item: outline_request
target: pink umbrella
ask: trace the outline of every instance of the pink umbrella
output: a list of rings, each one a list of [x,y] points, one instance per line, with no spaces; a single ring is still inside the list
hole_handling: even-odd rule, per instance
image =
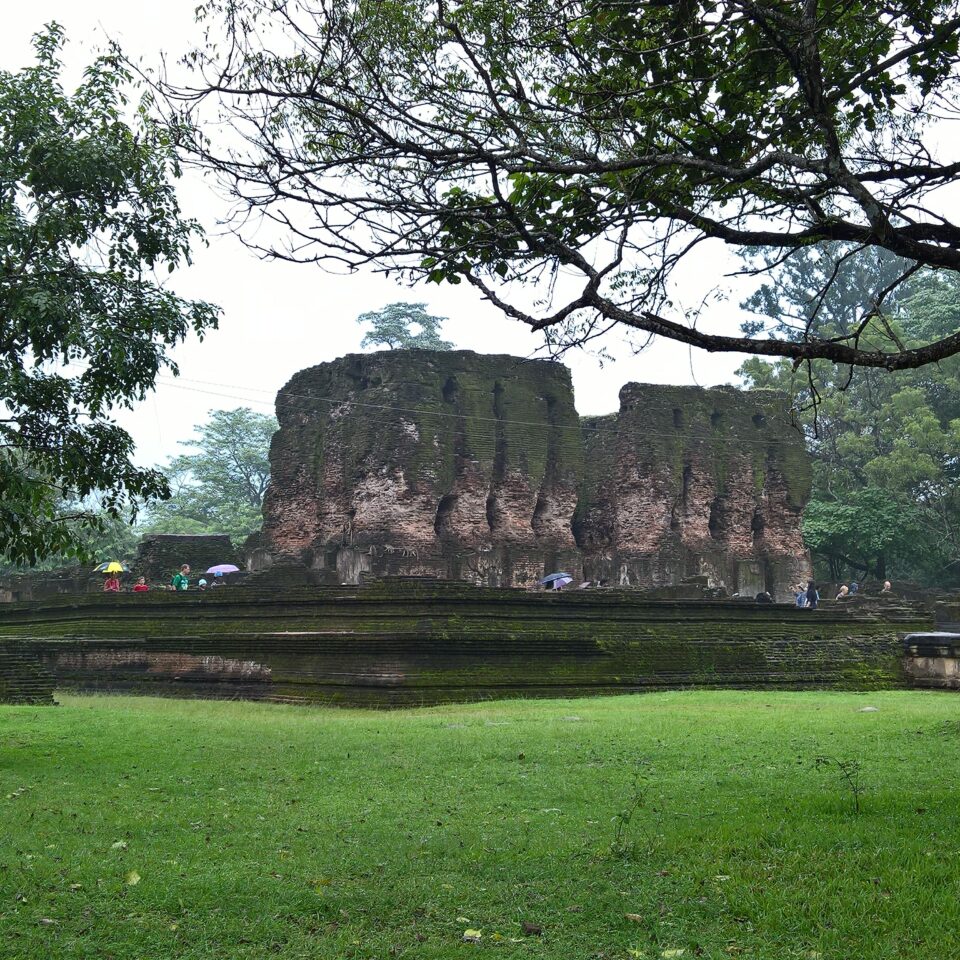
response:
[[[228,573],[238,572],[240,568],[235,565],[229,564],[220,564],[210,568],[205,572],[218,576]]]

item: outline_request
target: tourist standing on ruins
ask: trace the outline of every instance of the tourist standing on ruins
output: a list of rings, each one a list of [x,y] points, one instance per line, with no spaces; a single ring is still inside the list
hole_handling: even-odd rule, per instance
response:
[[[171,585],[174,590],[187,590],[189,585],[189,578],[190,568],[188,564],[183,564],[177,574],[172,578]]]
[[[849,595],[849,588],[845,585],[841,585],[838,593],[834,600],[838,601],[844,599]]]
[[[805,607],[811,609],[815,609],[818,605],[820,598],[819,594],[816,588],[815,581],[811,580],[808,583],[806,593],[806,602]]]
[[[104,581],[103,592],[120,592],[120,580],[115,576],[110,576]]]
[[[133,588],[133,592],[145,592],[149,591],[149,587],[146,583],[144,576],[140,576],[137,581]]]

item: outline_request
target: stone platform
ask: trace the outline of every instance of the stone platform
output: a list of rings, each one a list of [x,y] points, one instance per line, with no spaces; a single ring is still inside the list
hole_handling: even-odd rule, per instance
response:
[[[88,595],[0,607],[0,650],[29,651],[32,671],[53,678],[61,689],[350,705],[398,706],[509,697],[577,696],[687,687],[868,689],[912,685],[916,676],[907,669],[902,635],[931,630],[933,621],[921,605],[891,602],[876,610],[851,605],[809,612],[790,606],[727,600],[650,600],[630,591],[600,590],[553,594],[476,587],[456,582],[401,578],[357,587],[290,588],[267,592],[229,588],[197,594]]]

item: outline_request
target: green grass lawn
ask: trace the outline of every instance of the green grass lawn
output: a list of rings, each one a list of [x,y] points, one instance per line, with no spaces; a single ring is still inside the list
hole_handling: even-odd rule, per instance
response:
[[[750,957],[855,960],[960,957],[960,698],[943,692],[811,693],[681,692],[590,700],[502,702],[386,713],[213,702],[63,696],[60,708],[0,707],[0,956],[31,958],[501,957],[562,958]],[[818,755],[859,764],[861,813],[853,813],[854,794],[836,764],[816,766]],[[464,942],[467,929],[481,932],[479,942]]]

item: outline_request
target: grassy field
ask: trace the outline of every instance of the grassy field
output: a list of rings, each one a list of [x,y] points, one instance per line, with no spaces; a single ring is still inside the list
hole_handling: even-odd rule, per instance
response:
[[[870,694],[685,692],[608,699],[498,703],[382,713],[230,703],[64,696],[58,709],[0,707],[0,956],[31,958],[368,958],[413,957],[647,958],[674,957],[857,960],[960,957],[960,699],[951,694],[896,692]]]

